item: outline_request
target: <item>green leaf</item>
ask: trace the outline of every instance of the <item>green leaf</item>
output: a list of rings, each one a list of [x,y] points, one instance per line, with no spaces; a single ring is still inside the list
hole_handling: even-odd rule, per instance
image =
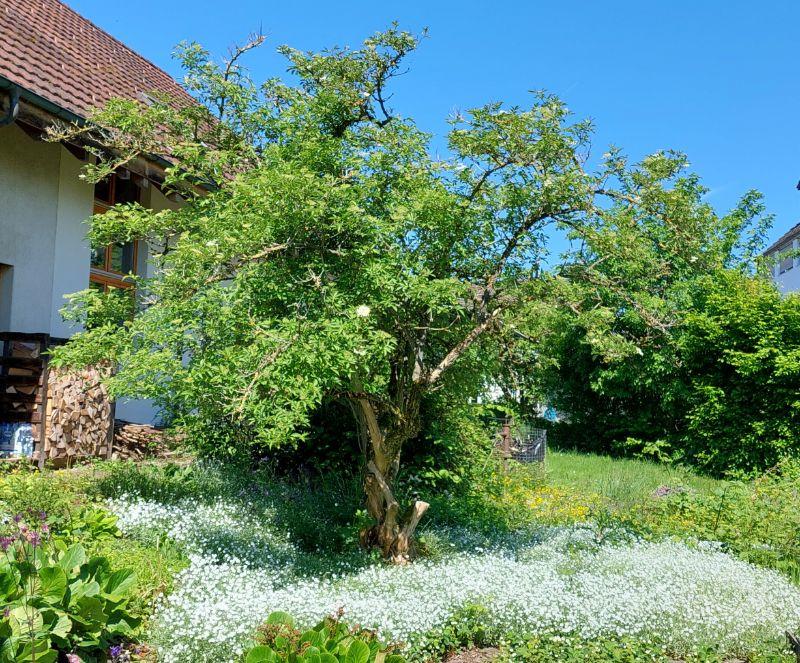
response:
[[[63,568],[55,566],[40,568],[39,575],[39,594],[46,603],[53,604],[60,602],[65,596],[67,585],[67,577]]]
[[[78,609],[77,613],[86,625],[91,622],[105,624],[106,618],[103,608],[103,603],[100,599],[93,597],[85,596],[80,599],[77,605]]]
[[[271,663],[276,660],[275,654],[271,648],[262,644],[250,650],[246,656],[245,663]]]
[[[82,545],[76,543],[65,551],[59,558],[59,566],[66,571],[70,571],[84,564],[86,560],[86,555],[85,550]]]
[[[402,656],[398,654],[391,654],[385,659],[385,663],[406,663],[406,659]]]
[[[19,581],[17,576],[11,568],[7,568],[0,571],[0,603],[4,602],[4,600],[14,594],[17,590]]]
[[[69,617],[65,612],[57,610],[51,610],[49,615],[47,628],[52,636],[60,638],[67,638],[72,627],[72,623]]]
[[[104,585],[104,592],[107,597],[113,600],[121,599],[126,597],[130,590],[136,583],[136,574],[130,570],[119,570],[114,572],[109,576]]]
[[[280,624],[285,625],[290,627],[294,627],[294,621],[291,615],[285,612],[280,611],[276,611],[271,613],[268,617],[266,621],[267,624]]]
[[[313,630],[309,630],[302,634],[299,641],[301,644],[307,642],[318,647],[322,647],[324,644],[324,640],[321,633],[317,631]]]
[[[51,649],[51,644],[48,638],[42,638],[27,643],[15,659],[16,663],[56,663],[59,653]]]
[[[38,633],[42,630],[43,622],[43,618],[41,612],[33,606],[18,606],[11,610],[10,615],[10,620],[12,631],[14,635],[28,636]]]
[[[350,646],[345,659],[345,663],[368,663],[370,655],[369,647],[363,642],[359,640],[354,640]]]
[[[333,654],[325,652],[320,655],[321,663],[339,663],[337,658]]]

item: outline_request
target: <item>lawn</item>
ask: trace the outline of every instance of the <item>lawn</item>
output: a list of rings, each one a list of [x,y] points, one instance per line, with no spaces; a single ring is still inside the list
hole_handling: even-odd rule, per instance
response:
[[[709,493],[724,485],[723,481],[699,475],[686,468],[639,460],[615,458],[593,454],[564,451],[550,451],[546,461],[546,470],[549,481],[555,485],[572,488],[585,492],[594,492],[606,498],[618,508],[630,507],[645,500],[661,486],[685,487],[701,493]]]
[[[724,540],[749,541],[757,551],[772,547],[786,528],[754,528],[749,521],[758,513],[744,508],[785,489],[795,500],[783,506],[785,513],[796,513],[798,477],[789,472],[751,485],[715,481],[653,463],[552,451],[545,469],[517,466],[484,480],[484,490],[470,493],[463,510],[448,510],[456,494],[435,501],[421,537],[418,560],[405,567],[388,566],[357,549],[358,480],[289,481],[264,470],[231,470],[220,466],[100,463],[79,470],[6,476],[1,483],[2,511],[47,510],[54,529],[70,530],[91,552],[105,556],[117,568],[132,568],[140,580],[129,607],[143,622],[133,637],[155,648],[162,663],[239,661],[270,612],[289,612],[301,631],[340,611],[347,622],[374,630],[384,643],[394,643],[409,661],[437,661],[462,647],[495,646],[509,660],[720,661],[733,656],[754,661],[790,661],[782,631],[800,626],[800,591],[775,555],[748,558],[750,548]],[[721,493],[731,502],[723,529],[714,502]],[[658,498],[652,493],[664,485],[687,489]],[[153,649],[145,648],[133,660],[153,660]],[[717,543],[698,542],[710,532],[717,534]],[[786,527],[797,527],[787,514]]]

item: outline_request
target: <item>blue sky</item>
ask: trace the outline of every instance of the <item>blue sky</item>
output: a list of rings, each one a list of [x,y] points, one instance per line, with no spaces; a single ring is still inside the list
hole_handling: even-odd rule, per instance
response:
[[[684,150],[710,190],[709,201],[721,210],[729,208],[744,191],[753,187],[765,193],[767,206],[776,216],[772,239],[800,220],[800,192],[794,188],[800,177],[800,38],[800,1],[776,0],[760,3],[733,0],[607,1],[562,1],[426,2],[274,2],[267,0],[137,0],[134,4],[103,0],[66,0],[69,5],[175,76],[181,75],[170,56],[174,45],[184,39],[196,40],[218,54],[259,27],[269,38],[267,44],[247,61],[258,79],[282,73],[285,62],[273,52],[279,43],[312,50],[335,44],[356,45],[365,36],[397,20],[403,28],[415,31],[428,26],[431,35],[409,62],[412,71],[398,81],[393,105],[402,115],[413,116],[424,130],[443,134],[448,114],[493,100],[526,104],[529,89],[546,89],[562,97],[579,118],[590,117],[596,122],[595,153],[600,154],[610,142],[618,145],[634,159],[661,148]]]

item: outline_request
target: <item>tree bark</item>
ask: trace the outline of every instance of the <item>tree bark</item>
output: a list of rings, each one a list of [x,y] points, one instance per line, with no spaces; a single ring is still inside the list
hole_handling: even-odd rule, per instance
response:
[[[378,548],[385,559],[397,564],[407,563],[413,555],[413,535],[419,523],[429,506],[426,502],[416,501],[405,514],[400,514],[400,505],[393,492],[393,484],[397,475],[403,443],[415,435],[418,430],[418,397],[407,402],[404,411],[388,415],[389,424],[382,427],[377,407],[367,398],[357,398],[356,409],[364,434],[368,439],[368,459],[366,463],[364,484],[367,510],[374,522],[360,532],[361,545],[367,548]]]

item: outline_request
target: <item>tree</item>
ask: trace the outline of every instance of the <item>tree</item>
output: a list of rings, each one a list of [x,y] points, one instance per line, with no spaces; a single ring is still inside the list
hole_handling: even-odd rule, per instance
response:
[[[365,447],[365,500],[374,524],[362,532],[362,541],[398,563],[409,558],[413,533],[428,504],[418,500],[403,516],[393,490],[404,446],[420,431],[420,406],[428,393],[449,391],[463,403],[502,370],[502,345],[514,336],[518,318],[532,313],[551,289],[564,286],[564,278],[546,271],[548,233],[554,226],[602,249],[602,228],[613,220],[634,227],[640,222],[634,211],[657,217],[664,212],[641,204],[670,186],[685,164],[679,156],[661,153],[632,168],[615,151],[589,172],[590,122],[574,122],[562,101],[538,92],[527,109],[492,103],[451,119],[448,159],[433,158],[427,135],[390,109],[390,85],[419,39],[394,28],[368,39],[361,48],[308,53],[286,48],[291,83],[273,79],[257,87],[240,64],[240,57],[261,38],[236,51],[220,67],[196,44],[179,49],[197,105],[188,107],[160,97],[147,107],[131,101],[113,101],[84,128],[67,128],[53,138],[82,138],[97,148],[98,163],[86,171],[95,180],[140,154],[168,155],[171,162],[164,185],[187,198],[181,210],[155,213],[137,206],[122,206],[92,220],[90,238],[97,245],[134,239],[148,240],[157,268],[154,278],[138,280],[139,310],[124,326],[102,316],[115,297],[83,292],[75,297],[69,315],[93,324],[57,353],[62,364],[112,360],[119,368],[109,383],[113,394],[154,398],[203,449],[224,454],[246,447],[283,445],[304,436],[310,415],[329,398],[349,403]],[[575,265],[591,274],[596,257],[577,252]]]

